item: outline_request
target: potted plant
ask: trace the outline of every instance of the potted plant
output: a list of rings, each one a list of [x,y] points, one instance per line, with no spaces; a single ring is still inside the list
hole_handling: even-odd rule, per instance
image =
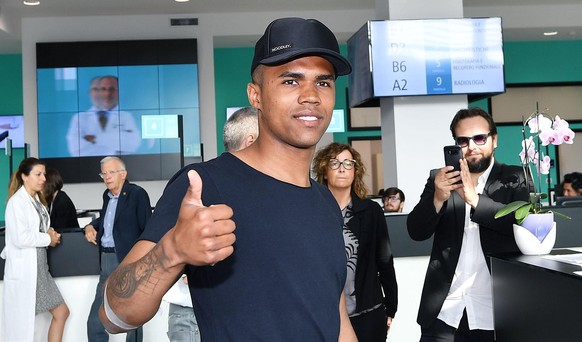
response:
[[[522,132],[523,136],[522,147],[520,154],[520,160],[526,176],[526,183],[534,179],[531,167],[532,163],[537,170],[537,185],[533,182],[534,193],[530,193],[529,201],[517,201],[510,203],[501,209],[495,214],[495,218],[502,217],[511,213],[515,213],[516,224],[514,226],[514,233],[519,249],[525,254],[547,254],[553,247],[555,240],[555,223],[553,217],[554,213],[567,219],[571,218],[560,213],[543,208],[541,201],[549,196],[545,193],[541,193],[536,190],[541,188],[542,181],[541,176],[549,173],[550,167],[550,157],[541,152],[540,146],[568,144],[572,144],[575,134],[569,127],[568,122],[556,115],[554,119],[546,113],[537,110],[526,119],[522,119]],[[529,130],[529,136],[525,134],[527,126]]]

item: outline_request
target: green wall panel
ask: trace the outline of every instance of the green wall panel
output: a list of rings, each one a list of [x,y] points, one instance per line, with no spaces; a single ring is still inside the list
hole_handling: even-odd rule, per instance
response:
[[[553,41],[551,42],[508,42],[504,43],[506,83],[508,84],[570,82],[582,82],[582,59],[578,57],[582,55],[582,41]]]
[[[6,115],[23,114],[23,92],[22,69],[22,58],[20,54],[12,54],[10,55],[0,55],[0,75],[3,75],[0,79],[0,115]]]
[[[0,115],[19,115],[23,113],[23,92],[22,69],[22,58],[20,54],[12,54],[8,55],[0,55],[0,84]],[[9,181],[9,159],[5,154],[5,150],[1,148],[0,153],[0,221],[4,221],[5,213],[5,206],[7,199],[7,192]],[[13,149],[13,168],[17,168],[20,162],[23,158],[23,149]]]
[[[247,84],[251,81],[250,70],[254,49],[250,48],[222,48],[214,50],[216,113],[217,150],[220,155],[224,150],[222,135],[222,131],[226,118],[226,109],[230,107],[240,107],[249,105],[246,90]]]

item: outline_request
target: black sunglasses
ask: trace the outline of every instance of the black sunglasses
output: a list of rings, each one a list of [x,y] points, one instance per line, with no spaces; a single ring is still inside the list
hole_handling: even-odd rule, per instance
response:
[[[476,145],[480,146],[485,145],[489,136],[491,136],[491,132],[486,134],[481,134],[475,135],[471,137],[460,136],[455,138],[455,143],[461,147],[468,147],[471,139]]]

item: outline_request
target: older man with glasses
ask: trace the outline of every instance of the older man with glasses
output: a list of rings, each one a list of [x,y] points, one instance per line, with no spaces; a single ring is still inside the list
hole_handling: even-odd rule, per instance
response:
[[[126,179],[127,175],[125,164],[121,158],[109,156],[101,160],[101,171],[99,175],[103,180],[107,188],[103,194],[103,205],[98,218],[94,220],[84,228],[86,240],[100,247],[100,275],[93,304],[91,308],[87,323],[88,342],[109,341],[109,336],[99,318],[98,310],[102,302],[103,285],[107,278],[125,257],[143,231],[151,215],[151,208],[149,196],[145,190],[139,186],[131,183]],[[142,327],[127,333],[126,341],[142,341]]]
[[[421,342],[434,341],[495,341],[492,301],[490,267],[484,255],[503,252],[518,252],[512,229],[515,218],[511,215],[496,220],[493,215],[506,204],[518,200],[528,201],[530,189],[526,185],[526,177],[521,167],[502,164],[494,160],[494,153],[498,140],[495,123],[488,113],[478,108],[458,110],[450,126],[454,141],[462,148],[461,171],[453,171],[452,165],[431,171],[420,200],[408,217],[407,223],[409,235],[415,240],[420,241],[434,237],[433,247],[423,289],[417,321],[422,328]]]

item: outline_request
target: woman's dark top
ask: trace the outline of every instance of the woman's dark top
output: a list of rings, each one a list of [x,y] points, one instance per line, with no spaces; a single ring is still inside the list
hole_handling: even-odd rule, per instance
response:
[[[50,218],[51,220],[50,226],[59,231],[64,228],[74,228],[79,226],[76,209],[72,201],[68,195],[63,191],[58,191],[56,196],[53,201],[49,207]]]

